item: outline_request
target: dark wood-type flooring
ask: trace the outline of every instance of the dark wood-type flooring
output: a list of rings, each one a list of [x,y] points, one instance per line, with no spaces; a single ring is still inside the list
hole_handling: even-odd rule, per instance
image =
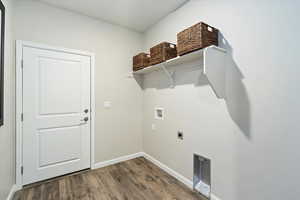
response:
[[[183,184],[150,162],[143,158],[138,158],[103,168],[94,170],[90,170],[75,174],[65,176],[39,183],[27,186],[23,189],[15,194],[14,200],[206,200]]]

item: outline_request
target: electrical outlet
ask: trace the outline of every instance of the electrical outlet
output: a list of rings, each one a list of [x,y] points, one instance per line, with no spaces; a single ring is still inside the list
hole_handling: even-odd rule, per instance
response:
[[[178,131],[177,134],[177,138],[181,140],[185,139],[184,138],[183,132],[182,131]]]
[[[154,124],[153,123],[151,127],[153,132],[154,131],[156,130],[156,125]]]

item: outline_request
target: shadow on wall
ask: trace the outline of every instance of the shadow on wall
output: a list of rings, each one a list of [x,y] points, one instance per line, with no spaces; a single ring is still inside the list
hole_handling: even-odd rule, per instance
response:
[[[242,73],[233,58],[233,49],[229,43],[225,38],[221,32],[218,38],[220,38],[219,45],[222,48],[226,49],[228,54],[228,60],[226,74],[226,92],[225,90],[226,97],[225,101],[230,115],[232,119],[235,123],[241,130],[248,139],[251,140],[251,118],[250,107],[251,107],[248,94],[245,86],[243,82],[244,77]]]
[[[228,42],[220,32],[219,39],[220,37],[219,46],[222,48],[226,49],[228,53],[228,58],[226,74],[226,89],[225,93],[226,95],[225,102],[226,100],[227,109],[232,119],[235,123],[249,140],[251,139],[251,123],[250,104],[247,92],[242,80],[245,78],[239,69],[233,58],[233,50]],[[194,85],[195,87],[199,87],[208,86],[209,82],[207,78],[203,73],[203,67],[198,67],[203,65],[202,61],[198,62],[188,63],[187,64],[170,68],[172,74],[174,71],[174,87],[182,85]],[[157,90],[170,88],[170,81],[163,71],[157,71],[150,74],[145,75],[145,78],[141,80],[141,77],[138,75],[134,77],[142,89],[148,89],[152,88]]]

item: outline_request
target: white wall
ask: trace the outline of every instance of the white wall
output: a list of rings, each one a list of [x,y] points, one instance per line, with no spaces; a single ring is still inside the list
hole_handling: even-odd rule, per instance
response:
[[[179,67],[176,73],[176,87],[172,89],[168,88],[168,82],[164,75],[160,73],[149,74],[145,77],[143,147],[146,152],[186,177],[192,180],[192,156],[194,152],[204,155],[212,159],[212,191],[223,200],[265,200],[298,199],[300,195],[299,184],[300,153],[299,148],[300,134],[298,133],[300,128],[299,117],[300,112],[299,93],[299,75],[300,71],[299,50],[300,41],[299,14],[300,2],[291,0],[284,1],[274,0],[191,0],[187,4],[164,19],[145,33],[145,50],[162,41],[176,42],[176,33],[200,21],[206,22],[220,29],[228,44],[223,46],[231,52],[236,65],[228,66],[227,101],[217,99],[204,77],[199,78],[200,74],[200,69]],[[166,117],[164,121],[153,120],[154,106],[165,107]],[[184,130],[184,141],[177,140],[177,130]],[[156,124],[157,131],[151,131],[151,123]]]
[[[45,4],[34,1],[22,1],[20,0],[16,2],[15,13],[15,24],[16,39],[37,42],[55,46],[90,51],[96,53],[96,70],[95,74],[96,80],[96,138],[95,142],[96,150],[95,154],[96,162],[106,161],[121,156],[142,151],[141,143],[142,96],[142,92],[139,86],[134,79],[126,77],[131,70],[131,62],[132,55],[136,54],[142,47],[142,35],[132,31],[71,12],[49,6]],[[104,109],[103,102],[108,100],[112,102],[112,109]]]
[[[12,0],[2,0],[6,8],[6,24],[5,55],[4,78],[4,92],[5,96],[4,103],[4,126],[0,127],[0,154],[1,158],[0,165],[0,199],[6,199],[15,181],[14,161],[15,156],[14,145],[14,89],[14,72],[13,61],[14,57],[13,44],[12,17],[13,15]]]

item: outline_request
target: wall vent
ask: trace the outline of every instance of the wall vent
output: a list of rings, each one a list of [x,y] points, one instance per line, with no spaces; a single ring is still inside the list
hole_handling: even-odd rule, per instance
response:
[[[193,184],[194,190],[198,191],[199,193],[208,199],[210,199],[211,193],[211,161],[208,159],[202,156],[195,154],[194,155],[194,171]]]

